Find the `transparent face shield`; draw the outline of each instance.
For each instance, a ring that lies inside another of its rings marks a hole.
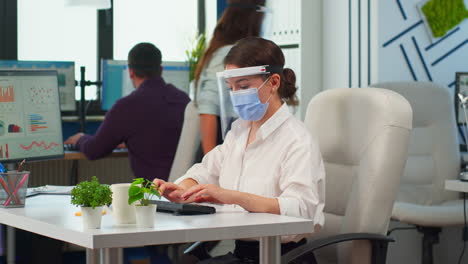
[[[273,35],[273,14],[272,9],[264,6],[257,6],[257,7],[256,11],[259,12],[263,13],[263,18],[261,27],[260,36],[264,38],[271,38]]]
[[[234,111],[230,96],[230,91],[237,91],[241,93],[251,88],[258,89],[260,85],[264,84],[265,79],[262,79],[262,75],[267,75],[278,71],[275,66],[263,65],[265,66],[258,66],[232,69],[217,73],[217,78],[220,101],[220,116],[221,128],[223,139],[228,131],[230,130],[230,125],[237,116]]]

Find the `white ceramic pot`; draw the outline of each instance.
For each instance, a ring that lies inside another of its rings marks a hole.
[[[136,224],[135,215],[135,211],[134,206],[128,204],[128,190],[131,185],[130,183],[121,183],[119,184],[112,184],[110,187],[112,191],[112,204],[110,208],[108,206],[108,210],[112,215],[116,225],[129,224]]]
[[[154,227],[156,212],[156,205],[152,204],[147,206],[135,205],[136,219],[136,226],[139,227],[146,228],[150,228]]]
[[[91,207],[81,207],[82,216],[83,220],[83,225],[84,229],[99,229],[101,226],[102,212],[103,206],[98,206],[100,207],[95,207],[94,209]]]

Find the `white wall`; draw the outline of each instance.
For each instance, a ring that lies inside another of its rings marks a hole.
[[[381,1],[373,1],[351,0],[347,1],[339,0],[325,0],[323,4],[322,17],[323,15],[323,36],[322,40],[323,52],[323,89],[350,87],[366,87],[377,80],[378,74],[378,9]]]

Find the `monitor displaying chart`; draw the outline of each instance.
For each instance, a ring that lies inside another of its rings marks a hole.
[[[38,70],[49,71],[57,71],[58,75],[58,83],[60,95],[60,106],[62,111],[76,111],[75,86],[75,63],[71,61],[24,61],[4,60],[0,60],[0,70],[19,70],[34,71]]]
[[[59,97],[58,76],[56,71],[0,71],[0,162],[11,162],[25,160],[37,160],[59,158],[64,156]]]
[[[109,110],[118,99],[131,93],[134,89],[133,85],[129,77],[128,66],[126,60],[102,60],[101,65],[101,76],[102,86],[101,90],[102,106],[101,106],[103,110]],[[163,68],[162,76],[166,83],[170,83],[181,90],[187,93],[189,92],[189,65],[185,62],[173,62],[165,61],[161,63]]]

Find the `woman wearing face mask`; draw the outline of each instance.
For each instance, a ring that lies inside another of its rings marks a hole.
[[[237,42],[224,59],[225,71],[218,74],[218,85],[225,85],[229,92],[234,109],[240,118],[234,122],[223,143],[207,154],[201,163],[195,165],[182,177],[174,183],[167,183],[160,180],[155,180],[166,198],[175,202],[208,202],[237,205],[250,212],[268,213],[313,219],[317,228],[323,225],[324,190],[324,167],[317,143],[306,129],[302,122],[298,120],[289,112],[287,103],[297,104],[294,72],[290,69],[284,69],[284,56],[280,48],[271,41],[255,37],[248,37]],[[258,242],[237,240],[234,254],[235,258],[258,261]],[[302,235],[282,237],[283,253],[305,242]]]

